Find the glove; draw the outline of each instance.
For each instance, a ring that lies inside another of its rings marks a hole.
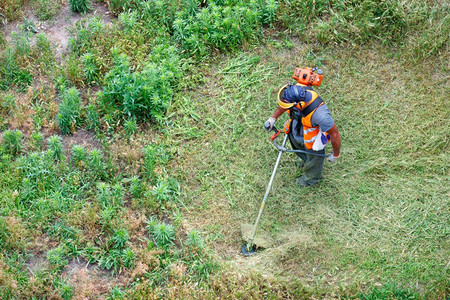
[[[335,156],[332,154],[327,157],[327,161],[331,163],[335,163],[338,159],[339,156]]]
[[[265,122],[264,126],[267,131],[270,131],[274,125],[276,121],[276,119],[272,117],[271,117]]]

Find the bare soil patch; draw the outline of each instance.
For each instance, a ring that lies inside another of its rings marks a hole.
[[[125,285],[128,278],[122,275],[113,276],[107,271],[99,270],[98,267],[92,265],[88,265],[87,261],[80,259],[73,259],[65,268],[62,277],[66,279],[73,288],[74,295],[74,299],[104,299],[106,295],[112,287]]]
[[[101,149],[101,145],[99,141],[95,138],[95,134],[92,132],[87,131],[83,129],[82,129],[73,133],[73,135],[69,136],[64,136],[63,141],[65,153],[69,153],[73,145],[80,145],[86,148],[87,149]]]
[[[5,25],[0,28],[8,41],[10,41],[12,32],[20,30],[19,26],[23,21],[24,19],[32,21],[38,31],[45,34],[55,48],[56,54],[56,58],[59,62],[67,50],[70,37],[69,29],[77,23],[78,21],[96,16],[101,18],[106,25],[111,25],[114,18],[108,9],[105,3],[92,2],[93,10],[86,14],[73,13],[70,8],[69,4],[67,2],[62,5],[60,12],[52,19],[44,21],[39,21],[33,10],[29,7],[24,10],[23,19],[12,22]]]

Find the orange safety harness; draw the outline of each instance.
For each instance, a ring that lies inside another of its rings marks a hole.
[[[306,93],[310,93],[309,97],[304,98],[310,98],[310,100],[306,102],[302,101],[294,105],[290,108],[288,112],[291,118],[286,121],[284,125],[284,131],[286,134],[290,132],[292,120],[292,115],[297,115],[291,113],[291,109],[296,109],[300,110],[301,114],[301,121],[303,128],[303,132],[304,144],[307,149],[312,149],[315,140],[320,131],[319,126],[312,126],[311,122],[311,118],[317,108],[324,104],[322,99],[316,92],[302,84],[297,84],[297,85],[306,87]],[[327,136],[328,135],[325,131],[324,135]]]

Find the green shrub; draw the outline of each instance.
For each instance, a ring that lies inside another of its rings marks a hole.
[[[80,232],[76,229],[68,225],[63,221],[56,221],[55,223],[50,226],[49,227],[48,232],[50,236],[55,237],[62,241],[67,240],[76,240],[79,233]]]
[[[55,53],[50,41],[44,33],[40,33],[36,35],[36,43],[32,50],[32,55],[35,60],[37,65],[47,74],[53,72],[53,66],[55,65],[56,61],[55,57]]]
[[[106,168],[105,164],[103,160],[103,155],[101,151],[97,149],[93,149],[89,152],[88,157],[88,163],[89,169],[91,176],[95,179],[104,179],[106,175]]]
[[[86,109],[86,128],[89,130],[95,130],[96,132],[100,129],[100,125],[101,127],[99,112],[98,114],[97,107],[93,104],[89,104]]]
[[[17,169],[21,172],[19,173],[23,178],[22,184],[20,190],[20,197],[24,202],[28,202],[54,190],[59,187],[58,174],[54,161],[54,156],[52,151],[45,152],[33,152],[19,158]]]
[[[154,170],[157,164],[158,160],[158,147],[154,145],[148,145],[143,149],[144,157],[144,165],[143,163],[144,174],[148,177],[152,179],[155,177]]]
[[[13,156],[16,156],[21,153],[23,147],[22,143],[23,135],[21,131],[17,130],[13,131],[9,130],[6,130],[3,134],[3,140],[2,144],[4,148],[5,152]]]
[[[159,164],[164,164],[168,162],[170,157],[165,151],[164,146],[151,144],[143,148],[144,157],[143,172],[151,181],[154,181],[156,178],[154,171],[156,166]]]
[[[99,221],[102,226],[102,231],[109,232],[112,230],[112,221],[113,221],[117,214],[117,212],[115,208],[111,207],[105,207],[100,211],[99,216],[100,216]]]
[[[83,67],[84,75],[88,83],[94,83],[98,82],[99,76],[99,68],[98,68],[95,56],[91,53],[87,53],[82,56],[81,60],[83,64]]]
[[[129,138],[139,130],[136,120],[133,118],[131,118],[126,121],[125,121],[124,125],[123,125],[126,137]]]
[[[200,234],[197,230],[192,230],[188,233],[187,237],[187,241],[186,242],[187,246],[198,249],[203,249],[204,247],[204,243],[203,239]]]
[[[92,10],[92,5],[90,0],[69,0],[70,7],[73,12],[84,13],[89,11]]]
[[[128,118],[133,117],[140,120],[146,120],[153,119],[157,121],[162,122],[173,95],[173,88],[179,75],[177,71],[179,64],[179,59],[176,48],[172,47],[157,46],[152,51],[150,58],[151,62],[145,65],[141,72],[133,72],[129,57],[126,54],[114,55],[114,66],[112,70],[105,75],[105,84],[103,90],[99,95],[99,100],[102,104],[105,111],[113,111],[117,109],[122,112],[123,116]]]
[[[159,204],[160,207],[165,205],[164,204],[168,201],[169,201],[172,195],[169,185],[167,181],[158,179],[156,184],[151,191],[151,193],[155,199],[156,199]]]
[[[216,48],[222,50],[234,49],[241,45],[244,40],[252,39],[258,34],[257,30],[260,23],[259,22],[258,12],[251,8],[242,4],[231,6],[222,6],[211,3],[207,7],[198,11],[195,16],[191,16],[188,12],[184,11],[177,14],[177,17],[173,24],[174,32],[174,37],[184,50],[194,55],[201,56],[208,54],[210,48]]]
[[[122,228],[122,229],[117,230],[114,232],[112,238],[111,236],[112,247],[116,249],[123,249],[125,245],[126,245],[130,238],[127,230]]]
[[[130,11],[128,12],[124,12],[119,14],[118,19],[125,33],[129,34],[135,31],[140,29],[140,25],[138,21],[137,11]]]
[[[102,182],[97,185],[97,199],[102,208],[110,207],[116,209],[117,209],[123,205],[124,190],[121,185],[117,184],[112,187],[105,183]]]
[[[117,15],[122,12],[126,11],[133,10],[137,7],[137,3],[142,1],[138,0],[109,0],[108,3],[109,9],[116,15]]]
[[[106,300],[121,300],[126,299],[126,292],[121,289],[120,287],[116,286],[115,286],[110,289],[106,298]]]
[[[31,46],[33,34],[30,31],[26,30],[28,31],[12,32],[11,34],[11,38],[13,46],[14,44],[15,55],[17,56],[21,56],[26,57],[30,55],[31,51]]]
[[[33,146],[34,150],[38,151],[42,150],[44,138],[44,135],[38,131],[36,131],[31,134],[31,142]]]
[[[113,249],[106,252],[102,254],[99,260],[99,264],[100,268],[113,271],[113,273],[117,273],[124,268],[133,268],[136,256],[134,252],[129,248],[121,250],[117,249]]]
[[[156,245],[161,248],[166,250],[171,246],[173,245],[173,242],[175,238],[175,230],[173,226],[169,224],[163,223],[165,222],[159,223],[151,219],[148,223],[147,228]]]
[[[86,165],[87,161],[88,153],[84,146],[80,145],[73,145],[71,151],[72,156],[71,154],[72,163],[78,168],[82,168]]]
[[[131,182],[129,190],[130,194],[135,198],[138,199],[142,197],[143,189],[142,183],[140,179],[136,176],[135,175],[132,179],[131,177]]]
[[[172,25],[176,15],[177,11],[183,10],[183,5],[186,5],[185,10],[189,11],[188,15],[195,15],[199,7],[198,1],[194,0],[187,1],[186,0],[184,4],[182,1],[160,0],[150,2],[144,1],[140,1],[139,8],[141,12],[140,17],[143,20],[151,20],[148,25],[146,24],[145,26],[156,26],[153,24],[157,24],[157,26],[162,26],[166,32],[172,33],[173,31]]]
[[[276,0],[253,0],[251,1],[250,2],[250,7],[258,12],[258,18],[260,23],[264,25],[271,24],[276,20],[276,13],[278,6],[278,1]]]
[[[48,149],[52,151],[53,156],[55,160],[60,160],[64,157],[63,148],[62,138],[59,136],[55,135],[48,138]]]
[[[62,133],[66,134],[70,134],[74,132],[76,127],[80,125],[81,117],[81,101],[78,90],[74,87],[70,88],[70,89],[62,91],[61,100],[59,106],[59,112],[57,116],[57,122],[59,126]]]
[[[71,37],[68,44],[71,53],[78,55],[82,55],[93,50],[96,44],[105,39],[108,35],[107,28],[104,23],[100,17],[93,17],[86,20],[82,20],[76,23],[74,27],[71,31]]]
[[[0,115],[7,115],[14,110],[15,106],[16,100],[15,96],[11,94],[5,94],[1,95],[0,93]]]
[[[59,282],[57,286],[60,295],[63,300],[68,300],[73,298],[74,294],[74,290],[72,286],[69,283],[59,280]]]
[[[57,269],[61,270],[68,262],[65,251],[61,246],[56,248],[52,249],[47,252],[47,259],[51,265]]]
[[[82,65],[77,57],[73,55],[70,55],[67,59],[65,64],[65,68],[64,70],[66,74],[65,75],[70,82],[71,85],[76,86],[82,86],[83,84],[83,74]]]

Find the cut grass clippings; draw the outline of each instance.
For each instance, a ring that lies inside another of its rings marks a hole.
[[[325,49],[316,52],[323,56],[324,84],[318,89],[331,111],[342,136],[342,155],[337,165],[325,164],[323,178],[319,185],[303,189],[295,186],[294,179],[302,173],[296,166],[298,160],[293,154],[284,154],[263,215],[261,227],[275,236],[289,231],[295,236],[306,234],[315,246],[304,248],[297,242],[262,252],[260,263],[254,267],[264,274],[275,274],[288,280],[300,277],[303,284],[329,296],[335,294],[352,295],[371,286],[382,286],[393,283],[434,298],[440,298],[445,292],[447,268],[448,210],[448,136],[446,132],[449,107],[445,100],[448,93],[441,79],[424,86],[417,83],[426,78],[447,78],[439,68],[423,71],[423,66],[410,66],[390,57],[390,50],[358,48],[353,50]],[[276,91],[290,78],[289,61],[294,66],[312,65],[300,54],[309,52],[306,45],[297,46],[289,50],[266,46],[220,60],[211,68],[204,85],[187,92],[175,101],[174,106],[186,108],[187,112],[175,116],[173,133],[194,128],[200,137],[178,134],[179,158],[175,170],[182,183],[185,201],[189,208],[186,218],[206,231],[212,246],[225,262],[239,260],[239,250],[242,243],[238,224],[254,222],[278,152],[268,140],[269,136],[261,127],[276,107]],[[280,119],[276,126],[283,126]],[[432,99],[428,102],[416,99]]]

